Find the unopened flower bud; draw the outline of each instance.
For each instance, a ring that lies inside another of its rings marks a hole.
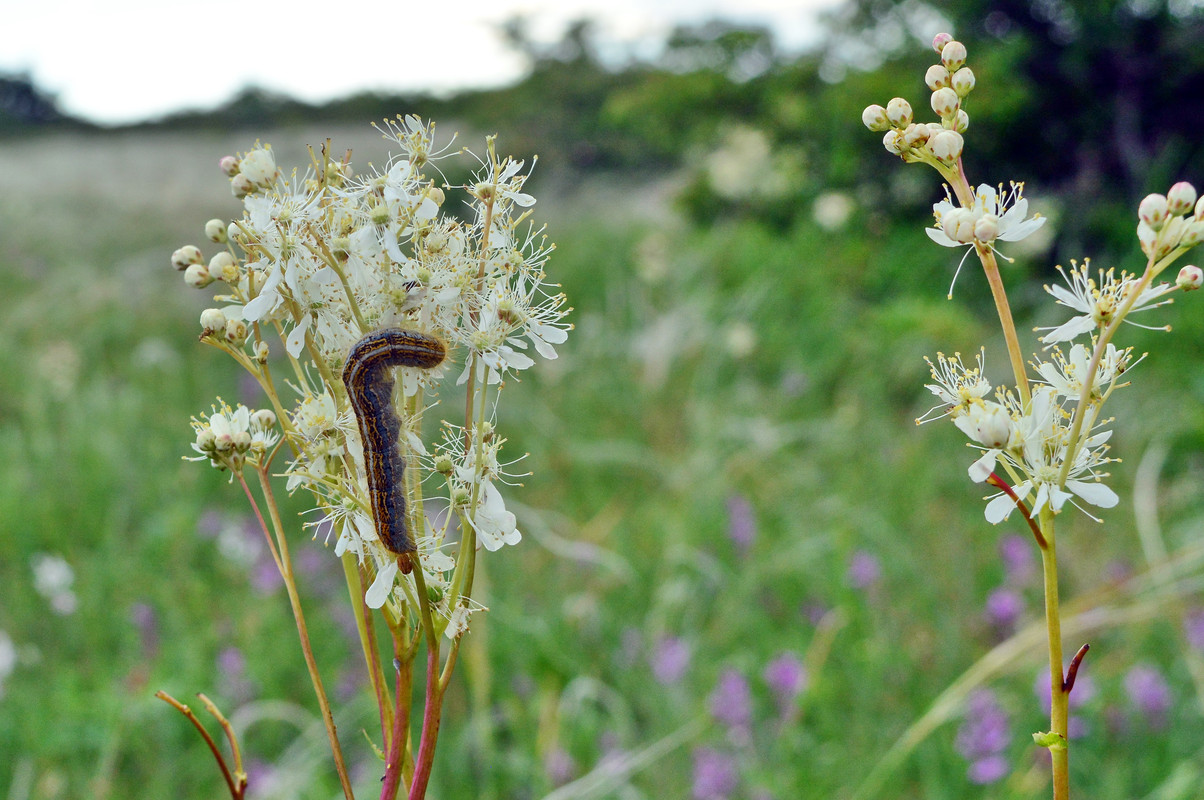
[[[236,347],[241,347],[246,341],[248,334],[248,328],[245,322],[239,319],[232,319],[227,322],[225,329],[225,337],[228,342]]]
[[[954,116],[952,130],[964,134],[968,129],[970,122],[967,112],[963,109],[959,108]]]
[[[237,279],[238,272],[237,265],[233,256],[227,251],[221,251],[214,256],[210,261],[208,265],[208,272],[216,279],[231,282],[230,278]]]
[[[275,413],[269,409],[260,409],[252,414],[250,420],[252,425],[261,429],[267,429],[275,426],[277,419]]]
[[[233,446],[236,451],[244,453],[249,450],[252,442],[251,434],[245,430],[240,430],[233,433]]]
[[[976,82],[974,74],[969,67],[962,67],[953,74],[951,80],[951,86],[960,98],[964,98],[974,89]]]
[[[1181,181],[1173,185],[1167,195],[1169,213],[1173,215],[1183,215],[1192,211],[1197,201],[1197,194],[1195,189],[1189,182]]]
[[[976,222],[975,215],[966,208],[956,208],[945,213],[941,221],[942,230],[950,239],[963,244],[968,244],[974,242]]]
[[[244,175],[240,173],[232,177],[231,182],[231,190],[233,195],[237,198],[241,199],[254,192],[255,188],[254,184]]]
[[[227,322],[225,315],[219,308],[207,308],[201,313],[200,322],[204,334],[207,335],[219,330],[224,330]]]
[[[929,139],[928,144],[929,149],[937,159],[947,164],[952,164],[960,158],[964,145],[964,141],[960,133],[950,130],[943,130]]]
[[[942,53],[945,45],[952,41],[953,38],[951,34],[947,33],[939,33],[934,38],[932,45],[934,50],[938,53]]]
[[[232,177],[238,173],[239,169],[239,161],[234,155],[227,155],[222,158],[219,163],[219,167],[225,175]]]
[[[974,229],[974,237],[979,241],[985,243],[993,242],[997,237],[999,232],[998,229],[999,218],[994,214],[986,213],[975,222]]]
[[[906,150],[906,146],[899,131],[892,129],[886,132],[883,139],[883,146],[890,152],[897,155],[902,153]]]
[[[1160,230],[1168,217],[1169,206],[1167,197],[1160,194],[1155,193],[1145,196],[1139,206],[1138,218],[1154,231]]]
[[[950,87],[944,87],[933,92],[931,99],[931,106],[934,112],[940,116],[942,120],[951,118],[955,114],[958,109],[960,100],[956,92]]]
[[[184,278],[186,284],[194,288],[204,288],[213,282],[213,278],[204,264],[191,264],[185,269]]]
[[[266,341],[259,341],[255,346],[255,358],[258,363],[262,364],[267,362],[270,352],[270,347]]]
[[[1182,267],[1176,279],[1176,285],[1185,291],[1188,291],[1200,288],[1204,280],[1204,271],[1194,265],[1187,265]]]
[[[216,436],[211,427],[205,427],[197,432],[196,441],[197,448],[203,452],[211,453],[216,451]]]
[[[1142,221],[1137,225],[1137,235],[1143,253],[1148,257],[1153,257],[1154,248],[1157,238],[1157,234],[1149,225]]]
[[[942,65],[936,64],[929,67],[925,75],[925,82],[931,91],[950,86],[950,72]]]
[[[941,50],[941,59],[943,64],[952,74],[958,70],[965,64],[967,53],[965,45],[958,41],[954,40],[946,43]]]
[[[227,240],[226,223],[219,219],[211,219],[204,225],[205,236],[215,243],[223,243]]]
[[[1182,218],[1183,230],[1178,240],[1179,246],[1188,247],[1192,247],[1204,241],[1204,221],[1200,221],[1193,218]]]
[[[1194,216],[1197,221],[1204,220],[1204,197],[1200,197],[1196,202]]]
[[[270,185],[275,179],[277,169],[274,156],[270,150],[265,148],[258,148],[247,154],[242,160],[240,166],[240,173],[254,184],[262,186]]]
[[[241,230],[238,226],[236,222],[231,222],[227,229],[226,233],[228,240],[238,242],[245,238]]]
[[[887,117],[893,126],[897,128],[904,128],[913,121],[913,111],[911,106],[904,98],[896,97],[890,100],[886,108],[886,113]]]
[[[195,246],[189,245],[180,248],[173,252],[171,258],[171,262],[174,268],[180,271],[186,270],[191,264],[198,264],[203,262],[203,257],[201,251]]]
[[[926,125],[912,123],[902,133],[902,139],[909,149],[921,146],[926,143],[930,136],[930,131]]]
[[[445,193],[441,188],[431,185],[424,190],[424,195],[431,200],[438,206],[442,206],[445,200]]]
[[[882,105],[873,104],[868,106],[863,110],[862,117],[862,122],[869,130],[877,132],[888,130],[891,126],[886,114],[886,110]]]

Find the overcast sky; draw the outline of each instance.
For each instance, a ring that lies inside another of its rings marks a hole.
[[[504,49],[497,31],[503,21],[517,14],[527,14],[535,38],[557,41],[567,22],[587,16],[598,21],[607,38],[655,43],[677,22],[701,22],[713,18],[771,25],[781,45],[796,50],[817,41],[816,12],[837,5],[839,0],[494,0],[344,0],[311,4],[289,0],[174,2],[170,0],[4,0],[4,35],[0,50],[0,72],[28,72],[41,89],[55,95],[63,111],[101,122],[132,122],[183,108],[212,108],[249,83],[311,101],[324,101],[361,89],[436,91],[503,84],[519,76],[523,63]]]

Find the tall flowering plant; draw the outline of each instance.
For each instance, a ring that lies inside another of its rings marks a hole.
[[[1030,216],[1022,185],[972,187],[961,161],[970,119],[965,108],[977,78],[966,64],[967,48],[948,34],[939,34],[932,43],[941,60],[927,69],[925,79],[938,122],[914,122],[912,106],[901,97],[864,109],[862,120],[870,130],[884,133],[883,146],[906,163],[922,163],[934,168],[946,182],[946,197],[933,206],[935,222],[925,232],[939,245],[974,253],[986,274],[1004,335],[1014,384],[995,387],[984,376],[985,348],[971,361],[941,354],[930,364],[933,383],[926,385],[940,403],[918,422],[948,418],[981,453],[968,467],[969,478],[996,490],[985,506],[986,520],[997,524],[1017,512],[1025,521],[1042,558],[1051,696],[1050,728],[1034,735],[1035,742],[1051,751],[1054,800],[1069,798],[1068,756],[1069,699],[1087,644],[1065,666],[1059,609],[1056,524],[1060,515],[1074,509],[1096,520],[1092,510],[1116,507],[1120,497],[1106,485],[1111,419],[1101,415],[1103,406],[1115,390],[1128,385],[1129,371],[1142,358],[1114,341],[1130,315],[1169,303],[1174,292],[1200,288],[1204,275],[1197,266],[1182,266],[1174,283],[1156,282],[1169,266],[1204,237],[1204,201],[1186,181],[1174,184],[1166,195],[1151,194],[1140,202],[1136,232],[1147,263],[1140,273],[1092,268],[1088,259],[1060,271],[1066,284],[1046,287],[1048,293],[1073,315],[1063,323],[1041,331],[1042,350],[1025,362],[998,264],[998,243],[1022,240],[1046,222],[1039,216]]]
[[[433,124],[402,116],[378,128],[398,149],[383,169],[354,174],[349,155],[333,158],[327,142],[305,171],[281,172],[268,145],[220,163],[244,209],[240,219],[208,221],[205,235],[220,249],[207,260],[195,246],[181,247],[171,258],[187,284],[196,288],[217,287],[216,305],[200,314],[201,341],[228,354],[257,381],[267,406],[255,410],[222,402],[193,420],[195,459],[232,473],[256,515],[288,592],[344,794],[354,796],[330,707],[309,641],[289,551],[290,532],[279,514],[273,475],[283,475],[286,491],[307,493],[316,506],[308,526],[325,535],[342,563],[380,723],[381,798],[424,798],[440,723],[442,703],[464,634],[481,606],[472,596],[477,552],[519,543],[521,534],[503,496],[514,465],[501,456],[505,440],[495,421],[506,377],[535,365],[535,356],[554,360],[570,329],[564,297],[543,270],[553,247],[529,217],[535,198],[523,190],[529,174],[523,162],[498,156],[493,137],[487,139],[473,181],[463,186],[442,185],[439,160],[469,153],[436,144]],[[415,659],[426,649],[424,705],[417,749],[411,749],[411,701]],[[241,798],[247,781],[232,733],[233,763],[228,763],[206,734],[233,796]],[[430,425],[441,391],[463,391],[464,416]],[[464,196],[466,221],[445,212],[446,191]],[[391,635],[392,651],[380,657],[375,630],[382,623]]]

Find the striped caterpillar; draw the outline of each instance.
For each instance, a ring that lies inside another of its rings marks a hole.
[[[439,365],[446,357],[446,348],[438,339],[418,332],[392,328],[371,333],[356,343],[348,355],[342,377],[360,428],[372,511],[379,538],[386,548],[396,555],[402,572],[408,574],[413,566],[410,554],[416,550],[415,540],[407,532],[404,475],[405,462],[400,449],[400,421],[393,407],[393,368],[399,366],[430,369]]]

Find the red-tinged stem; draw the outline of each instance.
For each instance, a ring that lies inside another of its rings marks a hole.
[[[440,685],[438,654],[434,649],[428,651],[426,692],[421,741],[413,779],[408,800],[424,800],[427,786],[433,765],[433,758],[440,725],[443,691]]]
[[[1048,545],[1037,524],[1032,518],[1029,510],[1026,505],[1015,493],[1011,486],[1002,479],[995,473],[991,473],[986,482],[1000,489],[1011,498],[1028,524],[1034,536],[1039,547],[1043,550],[1047,549]]]
[[[396,690],[396,710],[393,727],[387,747],[386,770],[381,793],[381,800],[395,800],[403,779],[407,734],[409,703],[407,695],[410,690],[412,661],[408,659],[404,659],[397,655],[398,671]]]

